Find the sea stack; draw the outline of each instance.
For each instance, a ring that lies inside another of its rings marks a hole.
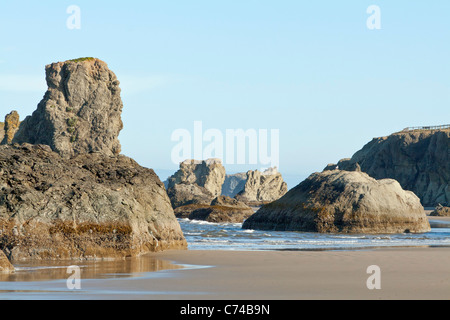
[[[103,61],[91,57],[55,63],[46,67],[48,90],[33,115],[22,121],[10,144],[0,145],[0,249],[11,259],[85,259],[122,258],[165,249],[187,249],[187,244],[179,224],[175,216],[164,186],[152,169],[142,167],[132,159],[120,154],[119,132],[122,127],[121,115],[122,105],[118,80]]]
[[[222,188],[225,178],[226,173],[220,159],[194,160],[189,159],[180,163],[180,167],[178,171],[168,179],[168,184],[167,191],[171,200],[172,204],[174,208],[185,205],[192,204],[210,204],[212,200],[221,194]]]
[[[419,199],[413,192],[403,190],[398,182],[392,179],[377,180],[362,172],[337,170],[327,170],[322,172],[313,174],[278,200],[264,206],[242,224],[244,229],[280,230],[285,231],[305,231],[327,233],[400,233],[406,232],[417,233],[430,231],[430,226]]]
[[[242,190],[235,196],[235,198],[251,206],[257,206],[277,200],[285,194],[288,190],[287,184],[283,180],[281,173],[280,174],[275,166],[262,172],[258,170],[249,170],[246,175],[246,180]]]
[[[54,151],[65,157],[92,152],[98,152],[111,156],[117,155],[122,151],[118,137],[123,126],[121,116],[123,105],[120,95],[119,81],[114,73],[110,70],[105,62],[94,58],[82,58],[63,62],[52,63],[46,66],[46,79],[48,90],[32,115],[25,118],[21,123],[11,142],[49,145]]]

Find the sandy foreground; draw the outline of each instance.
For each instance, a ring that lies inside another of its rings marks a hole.
[[[281,300],[371,299],[431,299],[446,300],[450,299],[450,248],[422,248],[402,248],[344,251],[202,251],[193,250],[160,252],[139,258],[132,269],[147,262],[155,265],[159,271],[155,272],[132,272],[130,276],[125,276],[110,278],[86,278],[84,272],[80,290],[66,290],[66,279],[47,281],[19,282],[0,282],[0,300],[31,299],[91,299],[112,300],[116,299],[175,300]],[[367,268],[372,265],[379,265],[381,289],[368,289],[366,280],[373,275],[367,273]],[[171,263],[183,264],[184,268],[175,265]]]
[[[362,251],[262,251],[241,252],[229,251],[172,251],[156,254],[158,258],[168,259],[176,263],[214,266],[210,268],[176,271],[176,276],[169,278],[153,279],[151,285],[154,290],[182,291],[189,294],[180,295],[172,294],[164,298],[189,299],[358,299],[450,299],[450,248],[400,248],[396,249],[381,249]],[[368,289],[366,280],[373,275],[366,272],[370,265],[379,265],[381,289]]]
[[[211,300],[281,300],[368,299],[372,300],[381,299],[431,299],[446,300],[450,299],[450,247],[412,247],[410,248],[387,248],[356,250],[328,251],[236,251],[196,250],[168,251],[150,254],[134,259],[115,263],[97,264],[93,267],[83,269],[81,290],[67,291],[66,284],[67,273],[65,269],[49,269],[61,273],[57,276],[38,273],[34,278],[26,279],[28,273],[24,272],[5,278],[0,278],[0,299],[34,298],[41,299],[88,299]],[[379,282],[382,288],[369,290],[367,280],[374,277],[372,271],[368,274],[368,267],[374,265],[379,267]],[[450,221],[450,218],[436,218],[436,222]],[[98,277],[99,272],[103,274],[111,273],[112,277]],[[60,280],[45,281],[48,279],[60,278]],[[430,222],[435,219],[430,217]]]

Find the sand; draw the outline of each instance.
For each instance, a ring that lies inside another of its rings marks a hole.
[[[213,266],[210,268],[172,271],[173,277],[168,278],[154,279],[148,285],[155,290],[180,291],[186,294],[172,294],[163,298],[186,299],[284,299],[292,300],[305,299],[450,299],[450,248],[396,248],[361,251],[255,251],[248,252],[224,251],[172,251],[155,254],[159,258],[168,259],[176,263]],[[368,290],[367,279],[372,275],[367,273],[367,268],[372,265],[380,266],[380,277],[381,289]],[[156,294],[154,298],[159,298]]]
[[[446,299],[450,299],[450,248],[402,248],[342,251],[204,251],[191,250],[155,253],[125,262],[126,267],[120,276],[114,268],[106,269],[97,264],[96,271],[104,275],[87,279],[88,273],[82,271],[81,290],[67,290],[66,283],[67,274],[63,268],[58,281],[53,274],[49,279],[27,279],[35,282],[23,282],[23,278],[15,281],[0,282],[0,299],[98,299],[199,300],[244,300],[361,299]],[[367,279],[372,275],[367,273],[367,268],[372,265],[379,265],[381,289],[368,290]],[[105,271],[115,272],[113,277],[104,276]],[[184,268],[179,268],[181,263]]]
[[[391,299],[412,300],[422,299],[445,300],[450,299],[450,247],[415,247],[413,248],[383,248],[359,250],[325,251],[235,251],[197,250],[169,251],[154,253],[120,262],[89,265],[85,263],[82,275],[82,291],[69,291],[66,287],[66,268],[54,268],[39,273],[19,272],[15,275],[0,277],[0,299],[131,299],[168,300],[297,300],[354,299],[387,300]],[[379,267],[381,288],[370,290],[367,286],[367,279],[373,275],[367,273],[368,267],[374,265]],[[440,217],[429,219],[441,223],[448,223],[450,219]],[[68,262],[60,262],[64,267]],[[114,274],[110,278],[104,274]]]

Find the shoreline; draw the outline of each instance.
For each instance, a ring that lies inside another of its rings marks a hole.
[[[183,250],[172,250],[145,254],[140,257],[109,261],[74,261],[82,267],[82,291],[71,291],[66,288],[67,274],[65,268],[69,261],[47,261],[33,262],[37,266],[50,266],[37,272],[20,270],[18,278],[0,277],[0,299],[13,299],[72,300],[97,299],[194,300],[379,300],[401,299],[410,300],[450,300],[450,246],[386,246],[316,249],[206,250],[191,249]],[[366,269],[373,264],[380,267],[381,290],[368,290],[367,281],[370,276]],[[428,217],[435,222],[450,223],[450,217]]]
[[[392,248],[357,250],[295,251],[274,251],[192,250],[172,250],[148,254],[132,259],[135,264],[134,268],[129,269],[129,262],[121,262],[128,267],[121,273],[115,273],[110,264],[106,264],[106,268],[95,267],[96,274],[91,278],[84,278],[88,274],[82,273],[81,290],[70,291],[66,287],[67,276],[64,269],[60,270],[60,278],[34,281],[23,280],[18,282],[11,281],[1,282],[0,299],[25,300],[29,299],[52,300],[116,300],[252,300],[388,300],[393,299],[418,300],[450,300],[450,247],[413,247]],[[381,290],[369,290],[366,283],[371,274],[367,274],[367,268],[373,265],[380,266]],[[141,267],[150,265],[150,260],[152,265],[158,267],[152,270]]]

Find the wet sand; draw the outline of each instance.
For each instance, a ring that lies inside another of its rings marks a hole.
[[[198,292],[208,292],[208,294],[183,296],[190,299],[315,299],[450,299],[450,248],[396,248],[359,251],[279,251],[261,252],[205,251],[177,252],[167,252],[156,255],[160,258],[169,259],[176,262],[215,266],[207,269],[177,272],[181,276],[153,281],[152,288]],[[367,268],[372,265],[379,265],[381,272],[381,289],[368,290],[366,283],[368,278]],[[173,298],[184,298],[178,295]]]
[[[46,280],[42,278],[38,281],[27,282],[22,280],[0,282],[0,299],[136,299],[227,300],[254,300],[349,299],[450,299],[450,248],[394,248],[358,251],[191,251],[170,251],[139,257],[133,268],[128,261],[122,274],[107,272],[115,272],[111,265],[105,269],[96,264],[96,274],[82,274],[81,290],[70,290],[66,288],[67,274],[60,274],[60,279]],[[381,273],[381,289],[368,290],[366,283],[371,275],[367,273],[367,268],[372,265],[380,266]],[[157,268],[150,271],[148,260]]]

